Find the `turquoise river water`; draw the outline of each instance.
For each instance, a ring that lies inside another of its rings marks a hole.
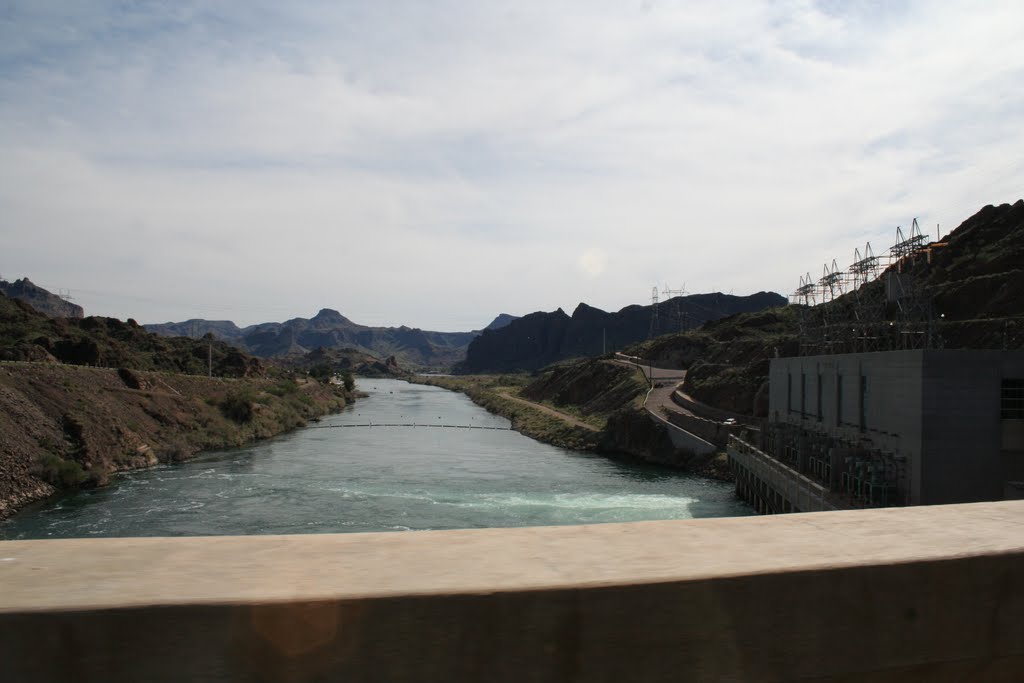
[[[36,503],[0,525],[0,538],[19,539],[73,537],[285,534],[553,525],[747,515],[751,508],[734,497],[732,486],[657,467],[624,462],[544,445],[513,431],[411,427],[340,427],[372,423],[454,424],[508,428],[509,422],[476,406],[465,396],[437,388],[384,379],[363,379],[358,386],[370,396],[308,428],[242,449],[208,454],[188,462],[122,475],[108,487]]]

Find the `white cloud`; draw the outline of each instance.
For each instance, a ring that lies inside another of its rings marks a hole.
[[[231,3],[19,3],[0,14],[0,273],[76,290],[89,311],[149,321],[202,316],[249,322],[311,314],[322,305],[337,308],[356,321],[454,329],[478,328],[497,313],[573,307],[579,299],[608,310],[645,300],[651,284],[686,282],[691,291],[791,289],[797,276],[874,239],[876,249],[913,216],[948,229],[987,203],[1017,200],[1024,185],[1024,92],[1023,11],[1015,4],[918,4],[609,2],[547,3],[247,3],[244,13]]]

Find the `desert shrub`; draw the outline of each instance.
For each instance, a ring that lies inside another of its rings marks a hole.
[[[47,453],[39,458],[37,469],[37,475],[46,482],[58,488],[74,488],[85,482],[88,477],[86,473],[78,462],[66,459],[52,453]]]
[[[176,440],[165,444],[157,448],[157,456],[159,461],[165,463],[172,463],[186,460],[192,455],[192,449],[182,440]]]
[[[223,415],[227,418],[237,423],[242,424],[250,422],[254,417],[253,398],[251,392],[245,391],[235,391],[228,394],[220,403],[219,407]]]
[[[309,375],[317,379],[322,382],[329,382],[334,373],[332,367],[326,363],[322,363],[315,365],[309,369]]]
[[[266,389],[267,392],[278,397],[283,397],[298,391],[298,385],[293,379],[284,379],[272,385]]]
[[[120,366],[117,371],[119,377],[128,388],[137,390],[141,389],[141,382],[139,378],[135,373],[128,369]]]

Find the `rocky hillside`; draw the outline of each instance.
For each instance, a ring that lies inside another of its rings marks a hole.
[[[105,485],[112,473],[186,459],[203,450],[237,446],[306,424],[306,420],[342,408],[352,398],[343,386],[306,379],[232,379],[199,377],[176,374],[80,367],[50,363],[0,363],[0,520],[27,503],[67,489]]]
[[[918,323],[931,329],[934,345],[949,348],[1024,348],[1024,199],[1012,204],[985,207],[919,256],[893,265],[889,271],[898,271],[905,286],[916,288],[930,312],[931,323]],[[896,303],[885,303],[889,276],[884,273],[876,280],[829,303],[810,308],[796,305],[722,319],[690,333],[666,336],[634,346],[628,351],[667,367],[688,368],[685,390],[700,401],[731,411],[762,416],[767,414],[766,386],[770,357],[796,355],[801,352],[800,319],[802,314],[806,324],[820,326],[825,319],[841,328],[870,327],[856,318],[856,299],[879,302],[881,335],[898,328],[901,313]],[[834,339],[831,347],[836,351],[856,351],[855,336],[852,342]]]
[[[652,306],[630,306],[611,313],[581,303],[570,317],[560,309],[552,313],[539,312],[522,317],[497,330],[486,330],[469,345],[465,360],[456,367],[460,373],[504,372],[523,370],[534,370],[564,359],[600,355],[603,349],[618,350],[647,338],[651,330]],[[692,327],[736,313],[761,310],[784,305],[787,299],[775,293],[761,292],[750,296],[735,296],[716,293],[677,297],[658,304],[660,330],[682,324]]]
[[[698,330],[684,334],[664,336],[630,348],[627,353],[650,359],[660,367],[684,368],[688,370],[684,387],[687,392],[704,403],[740,414],[763,416],[767,414],[767,378],[770,359],[775,356],[792,356],[799,352],[796,312],[793,307],[781,307],[749,314],[741,314],[709,323]]]
[[[319,348],[330,349],[352,349],[381,359],[394,356],[402,366],[420,368],[446,368],[465,358],[466,348],[480,332],[435,332],[406,327],[370,327],[354,323],[333,309],[323,309],[311,319],[297,318],[281,323],[263,323],[241,328],[229,321],[188,320],[183,322],[145,325],[147,330],[166,336],[192,336],[211,333],[247,352],[264,358],[299,357]],[[502,313],[488,327],[498,328],[508,323],[513,317]]]
[[[226,344],[205,339],[165,338],[148,332],[132,321],[123,322],[110,318],[50,319],[27,304],[0,294],[0,361],[0,519],[26,503],[64,489],[105,484],[113,472],[187,458],[201,450],[236,446],[305,424],[307,419],[340,409],[353,398],[348,387],[276,371],[272,378],[262,362]],[[211,357],[214,377],[206,377]]]
[[[645,392],[647,387],[634,368],[606,361],[590,360],[582,362],[560,365],[540,374],[520,391],[520,395],[530,400],[549,403],[558,407],[573,407],[584,415],[608,415],[628,405]]]
[[[289,356],[273,360],[276,366],[290,368],[318,376],[327,376],[331,374],[367,377],[383,377],[406,378],[411,373],[402,367],[393,355],[384,360],[351,348],[326,348],[322,347],[300,356]]]
[[[82,307],[72,303],[34,284],[27,277],[11,282],[0,280],[0,293],[11,299],[19,300],[28,304],[37,311],[51,318],[81,318],[85,315]]]
[[[234,322],[226,320],[189,319],[181,322],[172,322],[160,324],[144,324],[146,330],[166,337],[189,337],[198,338],[208,334],[213,334],[216,339],[233,343],[241,340],[244,334],[243,329],[238,327]]]
[[[69,364],[207,375],[211,355],[214,376],[237,377],[256,376],[264,374],[263,363],[225,343],[211,340],[179,338],[165,338],[148,332],[131,320],[124,322],[111,318],[99,317],[50,319],[25,303],[0,294],[0,360],[58,362]]]
[[[936,346],[948,348],[1019,348],[1024,341],[1024,208],[1024,199],[1012,204],[986,206],[937,243],[932,243],[926,252],[889,269],[900,273],[900,287],[916,290],[929,309]],[[812,318],[816,323],[823,315],[835,320],[854,319],[855,295],[850,294],[828,304],[816,307]],[[888,290],[897,287],[884,273],[879,279],[861,288],[858,296],[871,300],[884,300]],[[889,304],[885,318],[889,320],[899,319],[896,304]]]

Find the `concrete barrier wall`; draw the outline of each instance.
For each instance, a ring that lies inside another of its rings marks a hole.
[[[696,415],[704,418],[721,422],[731,418],[741,423],[751,422],[754,419],[750,416],[718,408],[692,400],[679,391],[674,391],[671,396],[673,402]]]
[[[665,427],[673,445],[676,449],[693,455],[708,455],[713,453],[718,449],[714,444],[692,433],[673,423],[649,409],[648,413],[651,418]]]
[[[0,658],[4,681],[647,681],[1022,680],[1024,666],[1024,501],[986,504],[573,527],[379,534],[0,542]]]
[[[744,432],[760,434],[760,429],[746,424],[735,424],[729,425],[692,415],[688,415],[669,410],[665,416],[668,421],[724,450],[730,436],[739,436]]]

